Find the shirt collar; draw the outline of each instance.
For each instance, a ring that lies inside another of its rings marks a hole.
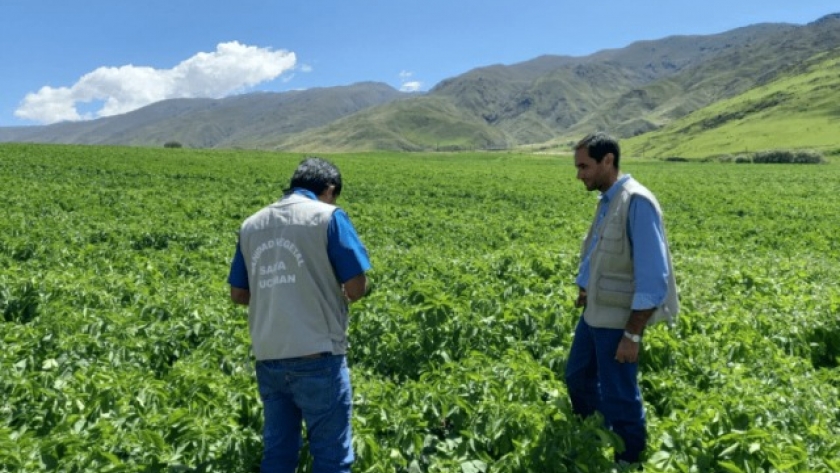
[[[300,195],[306,197],[313,200],[318,200],[316,195],[311,191],[307,189],[297,187],[292,189],[292,193]]]
[[[630,174],[622,174],[619,178],[608,190],[606,193],[601,194],[600,198],[602,202],[607,203],[617,194],[619,190],[627,180],[631,177]]]

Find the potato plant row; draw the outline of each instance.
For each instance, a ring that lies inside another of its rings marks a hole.
[[[0,472],[257,472],[261,455],[262,406],[258,398],[244,310],[229,303],[226,276],[241,220],[280,196],[302,155],[239,151],[2,144],[0,148],[0,210]],[[583,420],[572,415],[562,376],[578,311],[573,304],[577,251],[598,199],[576,181],[571,157],[506,153],[420,154],[369,153],[325,156],[340,166],[346,184],[339,203],[349,213],[372,257],[372,294],[352,307],[350,362],[354,392],[354,437],[357,472],[610,472],[612,452],[621,442],[594,418]],[[684,309],[675,328],[655,327],[645,335],[641,380],[648,413],[650,441],[645,470],[658,472],[840,472],[840,245],[837,238],[840,165],[815,166],[640,162],[630,157],[621,166],[654,191],[662,203]],[[304,454],[299,471],[311,472],[309,454]]]

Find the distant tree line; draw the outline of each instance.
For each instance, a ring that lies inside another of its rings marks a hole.
[[[806,150],[771,150],[754,153],[752,160],[753,163],[783,163],[806,164],[820,164],[825,162],[822,155],[816,151]]]
[[[827,162],[821,152],[810,150],[791,150],[779,149],[761,151],[750,154],[732,155],[731,154],[711,156],[701,160],[704,162],[729,162],[740,163],[773,164],[822,164]],[[663,159],[669,162],[681,162],[694,161],[691,159],[678,156],[671,156]]]

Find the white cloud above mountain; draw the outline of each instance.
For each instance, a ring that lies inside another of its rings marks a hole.
[[[296,55],[292,52],[246,45],[234,42],[219,43],[213,52],[200,52],[169,69],[157,69],[150,67],[127,65],[116,67],[101,67],[81,77],[75,84],[65,87],[55,87],[45,86],[36,92],[27,94],[15,112],[16,117],[45,124],[67,121],[76,121],[122,114],[159,101],[172,98],[218,98],[242,91],[261,83],[270,81],[295,68]]]
[[[401,85],[399,90],[402,92],[415,92],[419,91],[422,87],[422,82],[410,79],[414,76],[414,72],[402,70],[399,74]]]

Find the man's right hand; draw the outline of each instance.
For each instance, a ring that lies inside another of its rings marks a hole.
[[[249,305],[250,299],[250,291],[247,289],[237,288],[231,286],[230,291],[230,296],[232,301],[236,304],[245,305]]]
[[[579,289],[579,294],[575,302],[575,307],[585,307],[586,305],[586,291],[583,289]]]
[[[366,275],[362,273],[344,283],[343,288],[344,294],[348,302],[354,302],[360,299],[367,294],[368,282]]]

